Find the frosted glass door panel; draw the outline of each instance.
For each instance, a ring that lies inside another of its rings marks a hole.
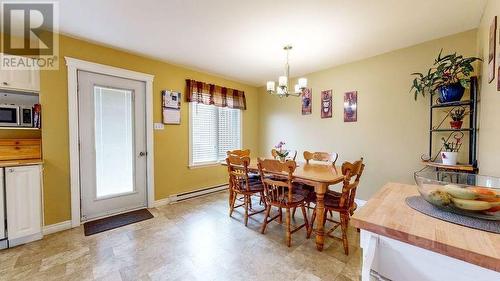
[[[95,133],[95,141],[96,193],[97,199],[134,192],[134,126],[133,122],[134,118],[133,92],[129,90],[116,89],[97,86],[94,87]]]

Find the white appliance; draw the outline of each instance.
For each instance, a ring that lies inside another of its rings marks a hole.
[[[5,212],[5,197],[4,176],[4,168],[0,168],[0,249],[6,248],[7,247],[6,232],[6,227],[5,223],[6,219]]]
[[[7,104],[0,104],[0,126],[11,127],[15,127],[19,126],[20,116],[20,107],[15,105]]]
[[[33,127],[33,112],[32,107],[20,105],[10,104],[0,104],[0,126],[7,127]]]

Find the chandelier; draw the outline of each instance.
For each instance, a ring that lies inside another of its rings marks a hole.
[[[293,93],[289,86],[289,52],[292,48],[292,45],[287,45],[283,48],[286,52],[286,62],[283,76],[279,76],[278,83],[278,88],[275,87],[275,81],[268,81],[266,87],[267,85],[267,91],[269,94],[276,95],[280,97],[296,96],[297,97],[301,95],[303,91],[307,86],[307,78],[298,78],[298,84],[294,85]]]

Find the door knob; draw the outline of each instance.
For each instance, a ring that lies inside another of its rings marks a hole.
[[[148,155],[147,154],[147,152],[140,152],[139,155],[141,157]]]

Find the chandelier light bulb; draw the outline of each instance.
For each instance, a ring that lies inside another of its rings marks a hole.
[[[282,87],[286,87],[287,85],[287,80],[288,80],[286,76],[280,76],[279,79],[279,86]]]
[[[268,81],[267,84],[267,91],[274,92],[275,90],[275,82],[273,81]]]
[[[307,86],[307,78],[299,78],[298,80],[298,84],[300,89],[305,89]]]

